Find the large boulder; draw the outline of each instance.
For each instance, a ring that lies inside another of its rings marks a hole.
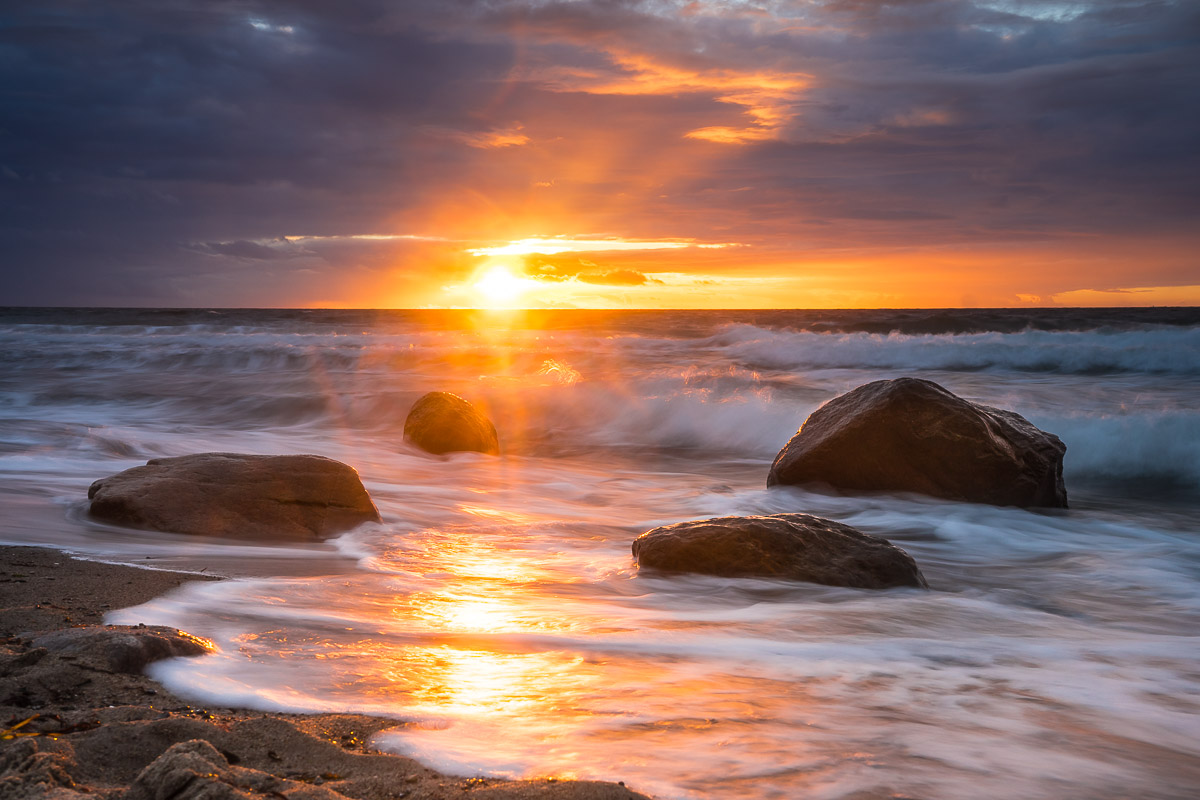
[[[90,514],[99,519],[137,528],[208,536],[260,540],[314,541],[346,531],[364,522],[381,520],[356,471],[344,463],[314,455],[267,456],[224,453],[206,453],[179,457],[153,459],[143,465],[94,482],[89,489]]]
[[[404,437],[420,448],[434,454],[441,454],[458,451],[472,451],[498,455],[499,449],[497,433],[493,423],[466,400],[454,394],[439,391],[426,394],[416,401],[405,420]]]
[[[794,437],[779,452],[768,475],[767,486],[825,484],[841,490],[913,492],[951,500],[1021,507],[1067,507],[1067,498],[1063,478],[1063,459],[1066,447],[1057,436],[1040,430],[1017,413],[969,402],[930,381],[908,377],[868,383],[830,401],[811,414]]]
[[[902,586],[929,588],[913,559],[904,551],[884,539],[865,534],[849,526],[806,514],[782,514],[767,516],[725,517],[687,522],[656,528],[636,538],[631,549],[641,568],[673,573],[699,573],[729,577],[755,577],[778,578],[854,588],[883,589]]]

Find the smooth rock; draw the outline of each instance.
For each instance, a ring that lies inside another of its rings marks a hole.
[[[78,663],[98,669],[138,675],[149,663],[166,658],[202,655],[214,649],[208,641],[173,628],[160,626],[123,626],[109,625],[69,628],[34,636],[30,645],[51,654],[70,657]]]
[[[904,586],[929,588],[913,559],[904,551],[884,539],[863,533],[844,524],[805,514],[782,514],[767,516],[723,517],[687,522],[656,528],[636,538],[631,549],[641,568],[680,573],[699,573],[729,577],[754,577],[777,578],[856,588],[879,589]]]
[[[1063,478],[1063,457],[1067,448],[1057,436],[1040,430],[1017,413],[965,401],[932,381],[906,377],[869,383],[837,397],[813,412],[773,461],[766,485],[825,484],[841,490],[914,492],[944,499],[1008,506],[1035,507],[1067,507],[1067,498]]]
[[[499,449],[497,433],[493,423],[471,404],[457,395],[441,391],[429,393],[418,399],[409,412],[404,425],[404,438],[425,451],[436,454],[460,451],[472,451],[498,455]]]
[[[314,541],[343,532],[362,523],[381,519],[355,469],[338,461],[314,455],[267,456],[224,453],[207,453],[151,460],[146,464],[94,482],[89,489],[90,514],[99,519],[136,528],[189,534],[257,540]]]

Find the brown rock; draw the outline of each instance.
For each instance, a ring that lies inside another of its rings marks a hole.
[[[680,523],[651,530],[637,538],[631,547],[640,567],[668,572],[690,572],[729,577],[756,577],[779,578],[855,588],[881,589],[902,586],[929,588],[911,556],[885,539],[868,535],[846,525],[805,514],[780,514],[768,516],[726,517]]]
[[[1026,507],[1067,507],[1067,498],[1062,474],[1065,446],[1057,436],[1040,430],[1018,414],[966,401],[933,382],[908,377],[870,383],[833,399],[814,412],[778,454],[770,470],[766,485],[826,484],[842,490],[913,492],[951,500]]]
[[[436,454],[459,451],[473,451],[498,455],[499,449],[497,433],[493,423],[468,402],[459,396],[445,392],[431,392],[418,399],[407,416],[404,427],[404,438],[424,450]]]
[[[343,796],[324,787],[279,778],[264,772],[230,765],[226,757],[207,741],[196,739],[173,745],[141,772],[123,797],[127,800],[248,800],[274,794],[292,800],[343,800]]]
[[[94,482],[89,489],[90,513],[98,519],[138,528],[209,536],[275,540],[313,541],[340,533],[368,521],[379,521],[379,514],[354,469],[343,463],[315,455],[266,456],[223,453],[208,453],[151,460],[146,464]]]
[[[69,656],[79,664],[99,669],[132,674],[140,673],[147,664],[166,658],[203,655],[213,648],[208,641],[169,627],[157,626],[122,626],[111,625],[68,628],[33,637],[31,653],[43,652],[61,656]]]
[[[86,788],[77,786],[69,774],[73,753],[69,743],[53,741],[36,742],[29,739],[17,739],[9,744],[0,747],[0,798],[7,800],[84,800]]]

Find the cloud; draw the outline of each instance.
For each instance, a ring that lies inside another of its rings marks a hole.
[[[801,265],[854,252],[876,259],[914,252],[1035,246],[1064,253],[1109,252],[1113,242],[1174,242],[1178,252],[1194,251],[1200,206],[1200,106],[1193,101],[1200,74],[1200,7],[1189,0],[828,0],[819,3],[638,0],[356,0],[328,5],[302,0],[139,0],[93,7],[66,0],[45,0],[0,10],[0,166],[0,260],[7,303],[271,304],[275,285],[246,265],[285,270],[291,252],[274,241],[302,231],[312,282],[287,288],[331,298],[334,287],[383,275],[412,291],[473,268],[471,258],[435,239],[504,243],[532,238],[661,242],[740,242],[753,247],[686,254],[743,273],[767,263]],[[1106,269],[1112,286],[1171,285],[1182,268],[1175,255],[1132,245],[1120,252],[1155,252]],[[603,256],[603,266],[564,268],[570,279],[620,274],[661,275],[667,250]],[[1067,275],[1083,259],[1047,257],[1047,286],[1014,285],[1005,290],[1043,296],[1083,283]],[[365,232],[412,231],[421,241],[350,239]]]
[[[307,253],[290,247],[286,240],[269,243],[263,243],[244,240],[238,240],[231,242],[210,242],[200,244],[201,249],[214,254],[247,260],[274,260],[298,257]]]
[[[520,146],[530,143],[530,137],[522,133],[523,125],[515,125],[507,128],[482,131],[457,131],[451,130],[445,131],[445,135],[462,142],[472,147],[484,149]]]
[[[524,255],[528,254],[549,255],[573,252],[608,252],[678,250],[694,246],[717,248],[731,246],[723,243],[704,244],[682,241],[661,241],[625,240],[613,238],[597,239],[578,237],[558,237],[552,238],[533,237],[510,242],[506,244],[467,249],[472,255],[483,256]]]
[[[539,254],[533,254],[525,257],[523,273],[529,277],[546,282],[557,282],[576,281],[595,285],[616,286],[638,286],[650,284],[662,284],[661,280],[653,278],[638,270],[629,268],[608,268],[588,259],[569,255],[559,256],[546,256]]]
[[[713,125],[686,131],[685,137],[722,143],[743,143],[774,138],[795,115],[794,102],[808,81],[807,76],[762,70],[707,67],[683,67],[657,61],[652,55],[615,49],[606,53],[612,62],[612,70],[590,72],[551,70],[535,75],[562,92],[581,92],[600,95],[647,95],[660,96],[697,92],[712,97],[717,102],[739,107],[744,119],[740,125]]]
[[[615,286],[638,286],[650,283],[662,283],[662,281],[650,278],[646,274],[634,270],[621,269],[608,272],[598,273],[580,273],[575,276],[579,281],[592,284]]]

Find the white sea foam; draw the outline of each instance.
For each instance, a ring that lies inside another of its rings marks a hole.
[[[1018,333],[986,333],[934,335],[846,333],[838,334],[772,330],[740,324],[714,336],[709,343],[724,348],[740,362],[763,368],[790,370],[836,369],[931,370],[969,371],[986,369],[1087,374],[1118,372],[1200,374],[1200,328],[1168,328],[1116,331],[1026,331]]]

